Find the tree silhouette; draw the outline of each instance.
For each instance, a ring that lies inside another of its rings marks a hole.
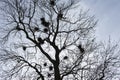
[[[1,32],[1,43],[0,60],[2,68],[1,71],[2,71],[1,78],[5,80],[111,80],[116,77],[118,73],[113,71],[119,68],[119,56],[116,55],[120,52],[119,51],[116,45],[112,45],[114,46],[108,45],[107,47],[101,44],[101,45],[95,42],[94,36],[94,32],[97,21],[94,20],[94,16],[89,16],[87,12],[88,11],[84,11],[78,7],[79,3],[79,0],[65,0],[67,1],[61,0],[1,0],[0,3],[2,4],[1,9],[1,13],[2,13],[7,24],[7,25],[3,26],[0,32]]]

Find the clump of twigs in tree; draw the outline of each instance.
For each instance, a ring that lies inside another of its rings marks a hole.
[[[39,37],[38,40],[38,41],[40,44],[44,44],[44,40]]]
[[[50,79],[51,75],[49,72],[47,75]]]
[[[46,34],[48,32],[48,28],[44,28],[43,32],[44,31]]]
[[[81,44],[78,46],[78,47],[81,53],[84,53],[85,51]]]
[[[25,46],[22,47],[24,51],[25,51],[27,47]]]
[[[47,65],[46,61],[43,65],[46,67]]]
[[[50,23],[46,21],[44,17],[42,18],[41,19],[41,24],[45,27],[49,27]]]
[[[63,60],[64,58],[64,60],[68,59],[68,56],[64,56]]]
[[[55,1],[53,0],[51,0],[50,3],[51,6],[54,6],[55,5]]]
[[[36,27],[34,28],[34,32],[39,31],[39,29],[40,28]]]
[[[53,70],[53,66],[49,66],[49,70],[52,71]]]

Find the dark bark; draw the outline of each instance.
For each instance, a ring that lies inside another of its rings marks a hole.
[[[57,62],[55,63],[54,64],[54,76],[55,76],[54,80],[62,80],[60,74],[59,66]]]

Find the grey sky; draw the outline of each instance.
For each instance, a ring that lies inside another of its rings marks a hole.
[[[82,0],[83,4],[88,8],[89,8],[91,13],[95,15],[98,20],[99,18],[98,26],[97,24],[97,29],[96,33],[97,39],[103,40],[103,41],[109,38],[110,35],[113,41],[114,40],[119,40],[120,38],[120,0]]]
[[[96,32],[96,36],[98,40],[102,40],[103,41],[109,38],[110,35],[112,39],[115,40],[119,40],[120,38],[120,0],[82,0],[82,2],[85,7],[90,9],[91,14],[95,15],[97,17],[95,18],[99,20],[98,23]],[[1,24],[1,20],[0,22]]]

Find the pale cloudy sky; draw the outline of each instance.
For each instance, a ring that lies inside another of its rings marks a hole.
[[[97,25],[96,36],[98,40],[103,40],[101,41],[108,40],[109,36],[111,36],[112,40],[120,40],[120,0],[81,0],[82,4],[88,9],[90,9],[90,13],[94,15],[95,15],[96,19],[97,19],[99,20]],[[0,22],[1,24],[1,20]]]
[[[91,13],[97,17],[95,18],[99,20],[98,23],[96,33],[97,39],[104,41],[104,40],[108,40],[109,36],[111,36],[112,40],[120,40],[120,0],[82,0],[83,5],[85,5],[85,7],[89,8]]]

